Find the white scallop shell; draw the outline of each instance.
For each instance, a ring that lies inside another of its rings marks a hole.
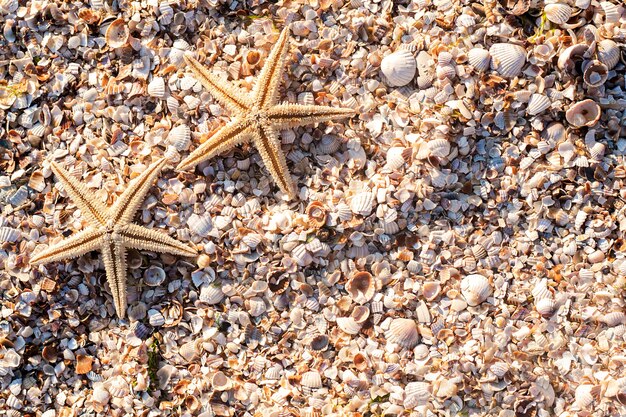
[[[559,122],[553,122],[541,133],[541,137],[553,147],[557,144],[565,139],[566,135],[566,130],[563,124]]]
[[[605,15],[605,23],[618,23],[620,19],[620,15],[621,15],[619,6],[608,1],[605,1],[600,3]]]
[[[165,98],[165,80],[161,77],[154,77],[148,85],[147,90],[148,94],[153,97],[161,98]]]
[[[592,159],[597,160],[601,159],[604,155],[606,148],[606,147],[603,143],[597,142],[591,147],[591,148],[589,152]]]
[[[406,50],[399,50],[383,58],[380,67],[390,86],[403,86],[411,82],[411,81],[415,76],[417,66],[416,61],[412,53]]]
[[[213,285],[204,285],[201,289],[199,297],[200,301],[207,304],[212,305],[220,303],[224,297],[224,294],[220,287]]]
[[[548,279],[544,278],[538,282],[534,287],[531,292],[535,301],[535,302],[542,299],[547,298],[552,298],[552,293],[548,288],[547,284],[547,280]]]
[[[546,110],[551,107],[551,101],[546,95],[534,93],[531,97],[528,103],[527,109],[527,113],[532,116],[542,113]]]
[[[407,156],[410,157],[411,153],[411,148],[399,147],[392,147],[387,151],[386,158],[386,163],[385,168],[392,170],[396,170],[403,166],[407,161]]]
[[[489,369],[496,377],[501,378],[509,371],[509,366],[506,362],[502,361],[498,361],[491,365]]]
[[[359,333],[362,326],[358,323],[351,317],[340,317],[336,319],[338,327],[344,332],[351,335],[355,335]]]
[[[166,278],[166,274],[164,270],[160,267],[156,266],[150,266],[144,273],[144,282],[149,286],[158,286],[162,284]]]
[[[544,11],[547,19],[552,22],[558,25],[565,24],[570,18],[572,14],[572,8],[566,4],[560,3],[553,3],[545,6]]]
[[[430,391],[430,383],[426,382],[410,382],[405,386],[404,391],[404,396],[405,394],[403,406],[407,409],[411,409],[420,406],[427,405],[430,399],[431,394]]]
[[[444,158],[447,157],[450,153],[451,146],[449,141],[445,139],[436,139],[428,142],[428,147],[429,155],[432,156]]]
[[[169,133],[167,137],[167,143],[175,147],[179,151],[183,151],[188,149],[191,144],[191,129],[186,124],[182,124],[173,128]]]
[[[544,298],[535,302],[535,307],[537,311],[544,317],[549,317],[553,315],[555,311],[556,307],[556,303],[554,299],[550,298]]]
[[[312,370],[314,371],[309,371],[303,374],[301,380],[301,385],[309,388],[316,389],[322,387],[322,381],[321,377],[320,372]]]
[[[213,228],[211,218],[208,214],[201,217],[194,213],[189,217],[187,221],[187,225],[192,233],[202,237],[206,237]]]
[[[487,71],[489,69],[491,62],[491,56],[488,50],[481,48],[472,48],[468,53],[468,61],[470,65],[474,67],[476,71],[481,72]]]
[[[403,348],[412,349],[419,343],[419,336],[416,324],[414,320],[405,318],[396,318],[391,323],[389,329],[384,333],[389,342],[397,344]]]
[[[614,327],[622,324],[626,324],[626,314],[619,311],[615,311],[601,316],[600,321],[611,327]]]
[[[608,70],[612,69],[616,66],[620,59],[620,52],[619,47],[615,41],[609,39],[605,39],[597,43],[597,54],[598,60],[607,66]]]
[[[456,68],[452,65],[438,65],[436,69],[436,74],[438,79],[443,80],[447,78],[449,79],[453,78],[456,74]]]
[[[110,398],[110,395],[108,391],[104,388],[103,384],[99,383],[94,387],[92,395],[92,401],[102,405],[107,404]]]
[[[497,71],[501,76],[510,78],[518,76],[521,72],[526,61],[526,51],[522,46],[506,43],[497,43],[492,45],[489,51],[492,58],[491,64],[493,69]]]
[[[16,229],[8,227],[0,227],[0,243],[6,243],[4,242],[12,243],[16,241],[20,236],[20,231]]]
[[[488,279],[482,275],[478,274],[472,274],[466,276],[461,282],[461,292],[469,306],[475,306],[480,304],[484,301],[491,295],[492,289]]]
[[[150,309],[147,313],[150,325],[154,326],[155,327],[161,326],[165,323],[165,319],[161,312],[157,310],[153,309]]]
[[[595,386],[587,384],[583,384],[585,385],[580,385],[576,388],[575,393],[575,398],[574,407],[584,410],[592,404],[594,399],[592,392]]]
[[[372,211],[374,199],[374,194],[371,192],[361,192],[353,197],[350,203],[350,208],[353,213],[358,214],[365,216],[369,215]]]

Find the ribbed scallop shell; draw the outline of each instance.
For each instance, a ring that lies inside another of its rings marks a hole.
[[[161,77],[154,77],[148,85],[147,90],[148,94],[153,97],[161,98],[165,98],[165,80]]]
[[[492,291],[491,286],[487,278],[479,274],[472,274],[466,276],[461,282],[461,293],[470,306],[475,306],[480,304],[488,298]]]
[[[186,124],[182,124],[173,128],[169,133],[167,137],[167,142],[171,145],[175,147],[179,151],[183,151],[188,149],[191,144],[191,129]]]
[[[411,81],[415,76],[417,67],[415,58],[412,53],[406,50],[399,50],[383,58],[381,64],[381,70],[385,76],[390,86],[403,86],[411,82]]]
[[[386,163],[385,168],[392,170],[396,170],[403,166],[409,159],[412,151],[411,148],[397,147],[391,147],[387,152],[386,159]]]
[[[402,347],[409,349],[413,349],[419,342],[419,336],[416,324],[414,320],[405,318],[396,318],[391,323],[389,329],[384,333],[389,342],[397,344]]]
[[[558,25],[565,24],[570,18],[572,14],[572,8],[566,4],[558,3],[550,4],[545,6],[544,11],[547,19],[552,22]]]
[[[617,312],[613,312],[603,315],[600,319],[602,322],[611,327],[617,326],[621,324],[625,324],[626,322],[626,314],[622,312],[616,311]]]
[[[550,290],[548,289],[547,284],[547,279],[543,278],[540,282],[535,285],[531,292],[535,301],[537,301],[546,298],[552,298],[552,294]]]
[[[468,61],[471,66],[473,66],[476,71],[481,72],[487,71],[489,69],[491,62],[491,56],[488,50],[481,48],[472,48],[468,53]]]
[[[179,354],[188,362],[189,362],[196,358],[201,352],[200,345],[197,341],[190,341],[185,343],[181,346],[179,350]]]
[[[374,198],[374,194],[370,192],[361,192],[353,197],[350,203],[350,208],[353,213],[362,215],[366,216],[370,214],[372,210],[373,206]]]
[[[616,66],[620,59],[620,50],[618,45],[613,40],[605,39],[597,43],[597,54],[598,60],[607,66],[608,70],[612,69]]]
[[[213,285],[206,285],[201,288],[199,297],[200,301],[207,304],[212,305],[220,303],[224,297],[224,294],[220,287]]]
[[[323,135],[317,147],[318,152],[322,154],[331,154],[337,151],[341,147],[341,143],[336,136],[330,135]]]
[[[130,31],[128,26],[123,19],[117,19],[110,23],[110,24],[106,31],[105,36],[105,40],[108,46],[112,48],[119,48],[126,45],[128,41],[130,35]]]
[[[211,218],[208,214],[203,216],[199,216],[194,213],[189,217],[187,221],[187,225],[192,233],[202,237],[206,237],[213,228]]]
[[[336,319],[337,325],[342,331],[346,333],[351,335],[355,335],[359,333],[362,326],[358,323],[351,317],[340,317]]]
[[[165,323],[165,319],[161,312],[157,310],[153,309],[150,309],[147,313],[150,325],[157,327],[161,326]]]
[[[312,389],[316,389],[322,387],[322,381],[320,373],[314,370],[313,371],[309,371],[303,374],[301,380],[301,385]]]
[[[559,122],[552,122],[541,134],[541,138],[553,146],[564,140],[566,136],[566,132],[565,128],[563,124]]]
[[[538,94],[534,93],[531,97],[528,103],[527,111],[529,115],[533,116],[542,113],[546,110],[551,107],[551,100],[546,96],[542,94]]]
[[[618,23],[620,19],[620,10],[619,6],[608,1],[600,2],[600,6],[601,6],[605,15],[605,23]]]
[[[375,282],[371,274],[366,271],[355,272],[346,285],[346,289],[354,301],[360,304],[363,304],[371,300],[375,292],[376,288]]]
[[[518,76],[521,72],[526,61],[526,51],[522,46],[505,43],[495,43],[489,50],[492,60],[491,64],[493,69],[497,71],[501,76],[510,78]]]
[[[150,266],[144,273],[144,281],[146,285],[151,286],[158,286],[162,284],[166,278],[166,274],[164,270],[160,267],[156,266]]]
[[[428,142],[428,147],[429,155],[432,156],[444,158],[448,156],[450,153],[451,146],[449,141],[445,139],[436,139]]]
[[[12,243],[16,241],[20,237],[20,233],[19,230],[13,228],[7,227],[0,227],[0,243],[6,243],[4,242]]]
[[[431,394],[430,391],[430,383],[426,382],[410,382],[405,386],[404,393],[404,402],[403,404],[406,409],[411,409],[420,406],[426,405],[430,399]]]
[[[604,84],[608,78],[608,66],[598,60],[589,63],[586,67],[583,74],[583,79],[586,84],[591,87],[597,88]]]
[[[556,303],[554,299],[550,298],[544,298],[535,302],[535,307],[537,311],[544,317],[549,317],[553,315],[555,311],[556,307]]]

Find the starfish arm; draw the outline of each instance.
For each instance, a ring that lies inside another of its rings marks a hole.
[[[175,255],[191,257],[197,256],[196,250],[172,238],[162,231],[155,229],[150,229],[134,224],[128,224],[121,233],[124,239],[126,247],[141,250],[145,250],[162,253],[167,253]]]
[[[67,193],[73,202],[81,211],[81,212],[92,225],[104,225],[106,222],[106,206],[94,198],[90,198],[94,193],[78,181],[67,171],[54,161],[51,165],[53,171],[62,184],[64,189]]]
[[[263,126],[257,129],[253,137],[257,148],[262,158],[265,165],[281,190],[292,199],[295,198],[295,187],[286,164],[285,156],[281,148],[277,133],[272,127],[267,126]]]
[[[203,65],[191,56],[184,55],[184,59],[186,63],[200,82],[211,96],[222,105],[232,112],[247,112],[251,106],[251,100],[248,94],[235,86],[231,83],[224,79],[211,74]]]
[[[235,119],[220,129],[196,149],[177,166],[176,170],[180,171],[188,169],[214,156],[225,152],[232,148],[249,140],[251,132],[248,124],[239,119]]]
[[[110,212],[111,214],[109,219],[115,224],[126,224],[132,221],[134,215],[141,205],[146,195],[156,178],[167,161],[164,157],[151,164],[143,173],[127,184],[125,190],[112,207]]]
[[[66,239],[64,239],[35,255],[30,261],[31,265],[35,265],[57,261],[65,259],[72,259],[94,250],[99,249],[102,243],[102,237],[105,233],[92,227],[86,229],[77,233]]]
[[[324,122],[332,120],[351,117],[357,113],[351,108],[336,108],[324,106],[289,104],[279,104],[270,108],[267,114],[271,124],[278,129],[284,129],[309,124]]]
[[[102,246],[102,256],[105,267],[107,279],[113,298],[116,311],[119,318],[124,319],[127,306],[127,293],[126,282],[127,274],[126,251],[123,245],[109,238]]]
[[[268,109],[277,99],[278,89],[284,70],[284,66],[289,48],[289,36],[290,27],[286,26],[282,31],[277,42],[272,49],[260,73],[253,90],[254,105],[261,109]]]

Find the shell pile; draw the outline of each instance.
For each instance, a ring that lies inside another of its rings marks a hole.
[[[626,414],[626,255],[626,62],[626,9],[620,0],[442,0],[146,1],[0,1],[0,291],[0,413],[9,416],[157,415],[214,416],[433,416],[438,415],[533,416],[614,416]],[[280,133],[290,169],[298,184],[298,199],[281,201],[258,155],[243,146],[184,173],[164,172],[141,208],[138,223],[164,229],[179,241],[193,243],[202,253],[193,261],[148,252],[128,251],[128,321],[117,321],[99,257],[89,255],[32,269],[28,261],[34,249],[82,229],[81,214],[54,181],[49,161],[61,161],[102,201],[110,204],[156,155],[166,155],[175,164],[230,117],[182,64],[185,51],[194,51],[210,70],[246,91],[253,88],[278,32],[290,23],[292,45],[280,98],[288,102],[355,108],[359,115],[348,122],[303,127]]]

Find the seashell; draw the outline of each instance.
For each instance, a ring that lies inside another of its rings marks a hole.
[[[138,302],[138,303],[129,307],[128,316],[130,320],[135,321],[143,320],[146,316],[147,312],[147,308],[145,303],[141,302]]]
[[[619,6],[608,1],[600,2],[600,5],[603,10],[605,17],[604,23],[618,23],[620,19],[621,14]]]
[[[427,301],[432,301],[436,299],[440,293],[441,287],[439,282],[431,281],[427,281],[422,284],[422,294]]]
[[[124,20],[120,18],[115,20],[109,24],[105,34],[105,40],[107,44],[110,48],[119,48],[125,46],[128,42],[130,35],[130,31],[128,26]]]
[[[590,61],[588,65],[585,68],[583,74],[583,79],[586,84],[591,87],[597,88],[604,84],[608,78],[608,67],[604,64],[598,60],[594,61]]]
[[[532,116],[542,113],[546,110],[551,107],[551,101],[546,95],[540,94],[533,94],[530,99],[528,103],[527,109],[527,113]]]
[[[580,44],[573,45],[565,49],[559,56],[557,63],[558,68],[567,72],[572,73],[576,73],[576,63],[582,60],[584,56],[587,52],[589,48],[588,46],[582,43],[578,43]]]
[[[526,50],[522,47],[517,45],[506,43],[496,43],[490,47],[489,52],[492,58],[491,67],[504,77],[511,78],[518,76],[521,72],[526,60]]]
[[[254,297],[246,301],[246,305],[249,313],[251,317],[258,317],[265,313],[267,309],[265,302],[262,298],[258,297]]]
[[[539,300],[535,302],[535,307],[538,313],[547,318],[553,315],[555,311],[556,307],[556,303],[554,299],[546,297]]]
[[[152,329],[141,322],[137,321],[131,327],[131,329],[136,337],[142,340],[146,339],[151,335],[153,330]]]
[[[13,194],[8,197],[8,201],[12,206],[16,207],[20,206],[26,202],[29,198],[29,192],[26,186],[21,186],[20,188],[16,190]]]
[[[187,220],[187,225],[190,231],[195,234],[202,237],[206,237],[213,228],[211,217],[207,214],[202,217],[198,216],[197,214],[193,213]]]
[[[187,362],[191,362],[193,360],[201,353],[200,344],[198,341],[189,341],[180,346],[179,353]]]
[[[389,85],[393,87],[399,87],[410,83],[415,76],[417,67],[416,60],[410,51],[402,49],[384,57],[381,62],[380,67],[387,80]]]
[[[154,309],[150,309],[147,313],[150,325],[157,327],[161,326],[165,323],[165,319],[161,312],[159,311]]]
[[[581,384],[576,388],[574,396],[575,397],[574,406],[575,407],[582,410],[586,409],[593,403],[594,399],[593,393],[594,386],[587,384]]]
[[[199,300],[207,304],[212,305],[220,303],[224,297],[224,293],[220,287],[213,285],[204,285],[201,289],[199,297]]]
[[[489,369],[496,377],[501,378],[505,376],[505,375],[509,370],[509,366],[506,362],[502,361],[498,361],[491,365]]]
[[[612,70],[616,66],[620,59],[620,51],[619,47],[616,42],[610,39],[605,39],[597,43],[597,59],[601,62],[606,66],[608,70]]]
[[[17,11],[17,10],[19,6],[19,1],[17,0],[0,0],[0,11],[4,14],[11,14]]]
[[[57,361],[58,355],[58,351],[56,347],[52,345],[46,345],[42,350],[42,354],[43,359],[47,361],[52,363]]]
[[[549,21],[554,23],[558,25],[562,25],[566,23],[572,15],[572,8],[566,4],[560,3],[552,3],[554,4],[549,4],[544,7],[544,12],[546,17]]]
[[[587,259],[589,263],[594,264],[598,263],[603,262],[605,258],[605,253],[600,250],[596,250],[588,255]]]
[[[363,304],[371,300],[376,290],[375,282],[371,274],[366,271],[358,271],[352,275],[346,285],[346,289],[354,301],[360,304]]]
[[[353,213],[358,214],[365,216],[369,215],[372,211],[374,199],[374,194],[371,192],[361,192],[353,197],[350,203],[350,208]]]
[[[165,98],[165,80],[161,77],[154,77],[148,85],[147,90],[148,94],[153,97],[160,98]]]
[[[539,300],[546,298],[552,298],[552,293],[549,289],[547,285],[547,280],[548,279],[544,278],[536,284],[533,288],[531,292],[536,303]]]
[[[332,154],[340,148],[341,144],[337,137],[332,135],[323,135],[317,147],[318,152],[322,154]]]
[[[303,389],[303,393],[306,395],[310,395],[316,390],[322,387],[322,381],[320,373],[317,371],[313,370],[311,371],[305,372],[302,376],[300,383]]]
[[[308,205],[305,212],[309,219],[308,223],[311,228],[316,229],[320,228],[326,224],[327,216],[328,211],[324,204],[318,201],[314,201]]]
[[[552,122],[541,134],[541,138],[553,146],[565,140],[566,136],[566,130],[563,124],[558,122]]]
[[[572,105],[566,112],[566,121],[575,127],[592,126],[601,118],[601,110],[599,105],[591,99],[586,99]]]
[[[481,72],[487,71],[489,69],[491,62],[491,56],[488,50],[481,48],[472,48],[468,53],[468,61],[471,66],[473,66],[476,71]]]
[[[426,382],[411,382],[405,385],[404,392],[404,401],[403,406],[407,409],[411,409],[419,406],[423,406],[428,404],[431,395],[430,390],[430,383]]]
[[[438,66],[437,65],[436,72],[437,78],[440,80],[449,79],[453,78],[456,74],[456,70],[454,66],[450,65],[446,65],[440,66],[442,65]]]
[[[161,285],[164,281],[166,277],[165,271],[161,268],[157,266],[150,266],[144,273],[144,281],[146,285],[154,287]]]
[[[449,141],[445,139],[436,139],[428,142],[428,150],[430,155],[433,156],[443,158],[447,157],[450,153],[451,146]]]
[[[311,349],[315,350],[316,351],[321,351],[325,349],[328,346],[329,342],[328,336],[324,335],[317,335],[311,340],[310,345]]]
[[[609,326],[610,327],[614,327],[622,324],[626,324],[626,314],[620,311],[616,311],[601,316],[600,321]]]
[[[606,147],[603,143],[597,142],[590,148],[592,149],[589,150],[591,158],[595,160],[601,160],[604,155],[606,148]]]
[[[522,15],[528,11],[531,4],[531,0],[497,0],[507,13],[511,15],[518,16]],[[495,1],[493,4],[495,5]]]
[[[16,242],[20,236],[21,234],[19,230],[13,228],[7,227],[0,227],[0,243],[6,243],[4,242],[12,243]]]
[[[384,333],[389,342],[397,344],[403,348],[412,349],[419,343],[419,336],[416,324],[414,320],[405,318],[397,318],[392,320],[389,329]]]
[[[40,192],[44,190],[45,186],[45,179],[42,172],[38,170],[32,173],[29,179],[28,186],[36,191]]]
[[[344,332],[351,335],[354,335],[359,333],[362,326],[358,323],[351,317],[339,317],[336,321],[339,328]]]
[[[188,149],[191,144],[191,129],[186,124],[182,124],[173,128],[169,133],[167,137],[167,142],[179,151],[183,151]]]
[[[94,388],[92,395],[92,401],[101,405],[103,405],[107,404],[110,398],[110,395],[108,391],[104,388],[103,384],[99,383]]]
[[[93,359],[93,357],[86,355],[78,354],[76,357],[76,373],[79,374],[85,374],[89,373],[92,369]]]
[[[492,291],[491,286],[488,279],[482,275],[478,274],[472,274],[466,276],[461,282],[461,292],[469,306],[475,306],[480,304],[490,296]]]
[[[358,306],[353,309],[353,310],[350,317],[352,317],[354,321],[358,324],[363,324],[367,319],[369,317],[370,311],[369,307],[365,306]]]
[[[392,170],[396,170],[400,168],[410,159],[412,151],[411,148],[397,147],[392,147],[387,151],[386,158],[386,163],[385,168]]]
[[[218,391],[224,391],[229,390],[232,386],[232,381],[222,372],[218,370],[211,378],[211,384],[214,389]]]

